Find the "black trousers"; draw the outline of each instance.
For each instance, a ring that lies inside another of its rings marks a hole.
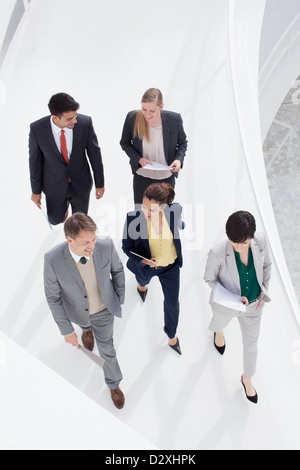
[[[174,188],[175,188],[175,177],[173,174],[171,177],[164,179],[160,180],[148,178],[142,176],[137,174],[135,174],[133,180],[133,181],[134,203],[137,205],[142,204],[142,201],[144,193],[148,186],[149,186],[153,183],[161,182],[165,182],[169,184]]]
[[[49,222],[52,225],[57,225],[61,223],[64,219],[68,208],[71,203],[73,215],[76,212],[82,212],[86,214],[88,213],[90,193],[84,198],[78,197],[75,193],[71,183],[69,183],[68,190],[66,194],[63,198],[58,198],[46,196],[47,213]]]

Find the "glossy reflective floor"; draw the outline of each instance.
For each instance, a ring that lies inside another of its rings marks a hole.
[[[246,400],[239,380],[242,372],[242,347],[238,325],[234,321],[226,330],[227,353],[221,358],[214,349],[212,336],[208,329],[211,314],[208,304],[209,290],[202,280],[208,249],[224,237],[224,225],[228,215],[239,207],[255,212],[255,197],[240,161],[240,174],[231,171],[238,146],[238,128],[227,67],[228,15],[226,1],[217,0],[212,3],[194,0],[183,3],[176,0],[152,1],[150,15],[146,13],[144,2],[101,2],[89,0],[83,3],[78,0],[32,2],[32,17],[25,20],[14,41],[3,70],[7,91],[7,104],[1,107],[0,126],[2,131],[0,168],[3,176],[0,204],[2,219],[1,239],[3,288],[0,327],[3,332],[93,400],[96,407],[102,407],[161,449],[299,449],[300,346],[298,342],[299,332],[274,268],[271,292],[273,302],[266,307],[261,334],[258,370],[253,382],[259,394],[259,404],[254,406]],[[182,113],[189,144],[185,166],[177,182],[176,200],[183,205],[187,228],[182,235],[184,254],[181,290],[181,316],[178,334],[184,354],[180,357],[169,348],[163,330],[162,296],[159,282],[151,282],[146,304],[141,306],[133,276],[126,269],[127,291],[123,319],[115,322],[115,343],[124,378],[122,385],[127,404],[122,411],[114,409],[100,369],[88,356],[65,345],[50,314],[43,292],[43,254],[63,239],[61,226],[51,231],[43,215],[30,201],[27,143],[30,122],[48,114],[47,103],[51,95],[64,90],[81,103],[81,112],[92,116],[103,154],[106,178],[106,192],[103,200],[97,203],[92,194],[90,214],[97,222],[101,233],[109,233],[114,239],[122,260],[127,262],[120,249],[122,229],[126,213],[132,206],[132,178],[127,158],[118,145],[126,112],[139,107],[143,91],[152,86],[158,87],[164,92],[165,108]]]

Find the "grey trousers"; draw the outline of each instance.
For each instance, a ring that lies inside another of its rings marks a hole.
[[[263,310],[263,306],[257,309],[260,300],[257,300],[246,307],[246,312],[240,312],[227,308],[215,303],[212,306],[213,317],[209,327],[210,330],[214,332],[219,332],[225,328],[233,318],[237,317],[241,328],[243,345],[243,353],[244,375],[252,378],[256,371],[258,348],[258,342]]]
[[[81,327],[84,331],[88,331],[92,329],[96,341],[100,356],[104,361],[103,370],[107,386],[111,389],[117,389],[123,377],[118,363],[113,341],[113,336],[114,316],[106,309],[105,309],[95,314],[89,316],[91,325],[85,327]]]

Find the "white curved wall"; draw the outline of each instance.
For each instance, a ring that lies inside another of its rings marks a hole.
[[[260,395],[260,405],[254,409],[245,403],[239,380],[242,371],[240,334],[235,322],[226,330],[227,352],[221,363],[212,345],[212,338],[207,329],[211,314],[208,304],[208,288],[201,280],[209,248],[224,237],[224,225],[229,214],[238,209],[247,209],[255,214],[259,229],[265,230],[271,243],[277,242],[266,186],[262,155],[259,151],[260,134],[258,104],[257,73],[264,2],[188,0],[183,6],[181,0],[152,1],[152,9],[161,13],[150,20],[144,2],[134,0],[129,2],[89,0],[43,0],[33,1],[13,41],[0,75],[7,88],[7,101],[0,111],[0,127],[4,133],[0,143],[1,155],[8,156],[0,161],[1,174],[10,176],[1,188],[0,208],[3,220],[9,221],[9,229],[1,234],[1,246],[9,246],[1,256],[5,269],[0,330],[94,401],[95,408],[102,407],[155,446],[164,449],[220,449],[299,448],[298,435],[300,382],[297,364],[291,357],[291,347],[298,338],[294,320],[295,311],[289,300],[277,266],[277,249],[271,288],[272,304],[267,306],[262,332],[259,367],[255,382]],[[28,170],[27,141],[30,122],[46,114],[49,97],[57,91],[67,91],[81,103],[81,111],[93,117],[103,154],[106,176],[106,196],[99,204],[92,198],[90,212],[102,230],[113,234],[120,256],[120,239],[125,213],[132,201],[131,178],[128,162],[118,144],[126,112],[139,106],[141,95],[149,86],[159,86],[164,93],[165,107],[181,113],[189,141],[188,156],[176,188],[176,199],[183,205],[187,229],[182,235],[184,258],[181,293],[181,318],[178,333],[184,354],[179,358],[172,354],[162,330],[162,299],[158,283],[152,283],[145,306],[140,306],[133,277],[126,270],[127,292],[123,318],[115,324],[115,342],[124,378],[123,387],[126,397],[126,407],[121,412],[114,410],[97,366],[87,357],[64,344],[50,315],[43,293],[42,273],[44,252],[63,239],[60,227],[52,233],[42,215],[31,203]],[[273,373],[274,363],[281,379],[279,384]]]

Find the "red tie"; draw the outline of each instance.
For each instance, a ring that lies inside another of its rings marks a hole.
[[[61,153],[67,164],[69,163],[69,160],[67,148],[65,135],[64,130],[61,130],[61,135],[60,139],[61,145]]]

